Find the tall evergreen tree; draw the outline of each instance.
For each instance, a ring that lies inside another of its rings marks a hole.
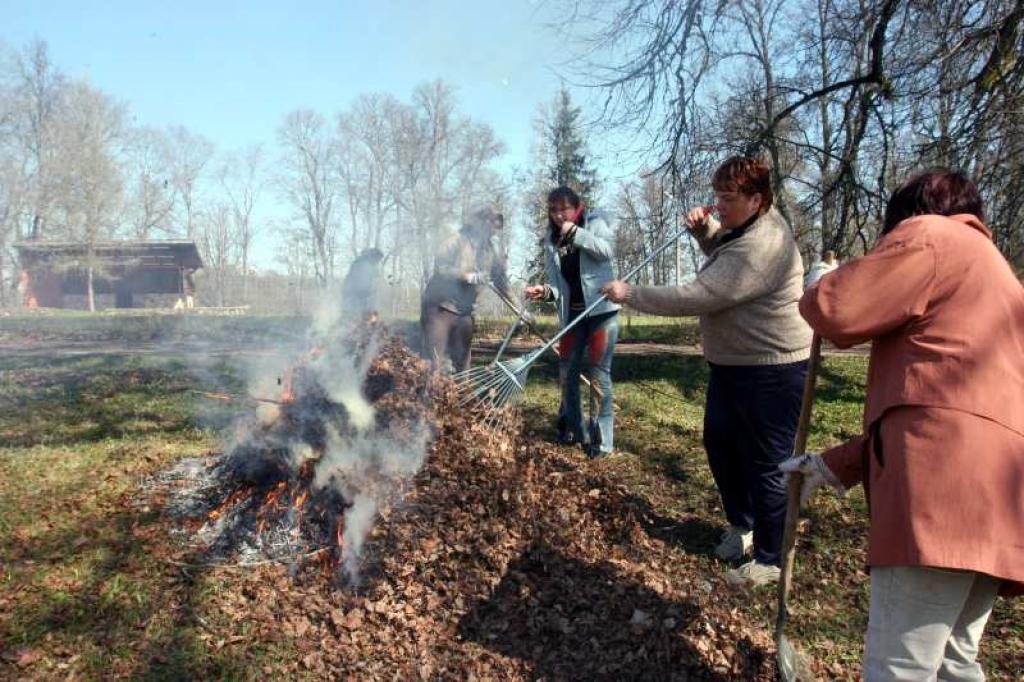
[[[542,241],[547,233],[548,216],[546,199],[549,191],[558,186],[568,186],[579,194],[585,205],[590,206],[598,191],[597,170],[591,165],[592,161],[589,149],[583,136],[582,108],[573,104],[569,91],[563,86],[550,104],[542,109],[538,122],[539,143],[537,151],[537,169],[526,198],[530,218],[537,227],[537,245],[528,264],[528,274],[531,284],[545,279]]]
[[[582,136],[581,108],[573,105],[569,91],[563,87],[556,96],[549,118],[545,123],[546,140],[549,148],[546,172],[548,180],[552,186],[568,186],[575,190],[588,206],[593,198],[597,188],[597,171],[588,165],[590,158],[589,150]]]

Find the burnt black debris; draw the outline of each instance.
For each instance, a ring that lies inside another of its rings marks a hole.
[[[428,388],[427,366],[408,351],[399,339],[389,336],[382,325],[372,324],[350,329],[332,339],[320,339],[314,347],[300,356],[278,382],[281,388],[278,404],[244,415],[233,426],[234,439],[224,453],[202,460],[188,460],[163,476],[164,483],[176,487],[166,511],[197,526],[190,540],[203,561],[248,563],[278,561],[295,563],[299,557],[318,555],[323,566],[338,566],[345,554],[346,515],[359,497],[371,497],[374,516],[380,503],[392,502],[404,481],[418,469],[426,447]],[[342,397],[331,395],[339,386],[357,401],[365,399],[372,408],[374,419],[360,430]],[[393,465],[402,452],[401,466]]]

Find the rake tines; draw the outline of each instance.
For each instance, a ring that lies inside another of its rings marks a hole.
[[[457,388],[463,397],[458,406],[472,412],[482,412],[484,416],[483,422],[489,426],[495,425],[501,416],[503,407],[518,402],[525,389],[525,384],[534,353],[514,360],[494,362],[458,373],[452,376]]]
[[[603,294],[597,298],[541,347],[514,361],[497,361],[485,366],[464,371],[453,376],[458,388],[465,396],[460,406],[465,406],[472,410],[483,409],[486,413],[485,421],[494,420],[501,407],[518,400],[523,393],[529,368],[543,353],[552,347],[607,299]],[[689,230],[684,228],[652,252],[630,271],[622,276],[622,280],[629,280],[657,256]],[[499,353],[504,352],[518,319],[503,343]],[[517,315],[522,320],[522,312]]]

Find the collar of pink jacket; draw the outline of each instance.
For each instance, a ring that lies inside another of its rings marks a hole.
[[[972,214],[956,214],[948,217],[953,220],[963,223],[977,230],[986,236],[990,241],[992,238],[992,233],[978,218],[978,217]]]

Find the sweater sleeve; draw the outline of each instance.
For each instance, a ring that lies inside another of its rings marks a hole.
[[[554,256],[552,249],[548,244],[542,243],[541,247],[543,252],[544,265],[548,281],[545,285],[545,300],[553,302],[557,302],[559,298],[560,294],[557,283],[559,274],[557,260]]]
[[[599,260],[610,260],[613,255],[613,244],[614,236],[612,228],[601,215],[597,214],[588,217],[585,228],[577,230],[572,243],[581,250],[586,252],[592,257]]]
[[[690,316],[714,313],[734,306],[767,293],[772,285],[762,268],[757,267],[739,251],[724,251],[701,271],[695,280],[680,286],[633,286],[627,304],[639,311],[666,316]]]
[[[871,252],[860,258],[850,261],[824,276],[804,294],[800,302],[800,312],[814,330],[840,347],[849,347],[889,333],[924,314],[936,279],[937,261],[933,247],[928,241],[912,234],[903,236],[913,226],[905,225],[885,237]]]
[[[841,482],[844,487],[848,489],[862,482],[865,473],[863,469],[864,461],[864,452],[867,445],[867,436],[860,435],[845,443],[825,451],[822,456],[826,464]]]
[[[680,286],[632,286],[630,298],[626,302],[630,307],[638,311],[656,315],[677,317],[700,315],[729,306],[726,300],[705,287],[699,279]]]

